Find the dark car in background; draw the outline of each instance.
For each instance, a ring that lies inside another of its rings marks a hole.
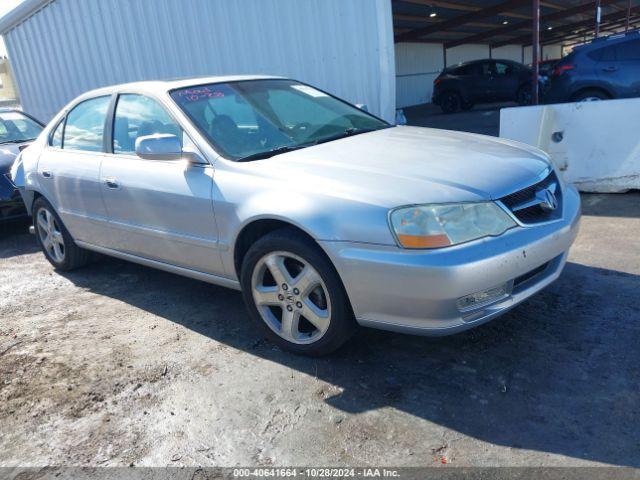
[[[640,31],[636,31],[599,38],[588,44],[575,48],[572,52],[557,63],[553,69],[549,84],[543,95],[543,103],[550,103],[573,102],[635,97],[640,97]]]
[[[522,64],[508,60],[497,60],[490,59],[466,62],[446,68],[434,81],[433,103],[439,105],[444,113],[452,113],[462,110],[470,110],[475,104],[505,101],[514,101],[523,105],[531,103],[531,69]]]
[[[28,216],[23,201],[10,176],[10,171],[16,157],[26,147],[38,136],[44,127],[39,121],[21,111],[13,109],[0,109],[0,221],[19,219]]]

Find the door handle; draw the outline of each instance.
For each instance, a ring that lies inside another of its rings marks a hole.
[[[42,176],[45,178],[52,178],[53,176],[52,172],[47,170],[43,170],[42,172]]]
[[[116,189],[120,188],[119,185],[118,181],[114,178],[112,177],[108,177],[104,179],[104,182],[108,188],[112,189]]]
[[[603,68],[603,71],[608,72],[613,72],[618,70],[618,67],[612,66],[608,66],[610,67]]]

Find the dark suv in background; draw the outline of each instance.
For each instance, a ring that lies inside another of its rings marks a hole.
[[[552,72],[549,84],[543,95],[543,103],[554,103],[598,100],[619,98],[640,97],[640,31],[627,32],[629,33],[603,37],[585,45],[576,48],[568,55],[557,63]]]
[[[484,103],[500,101],[515,101],[523,105],[531,102],[531,70],[523,64],[507,60],[478,60],[459,64],[446,68],[434,81],[433,103],[439,105],[445,114],[470,109],[477,103]]]

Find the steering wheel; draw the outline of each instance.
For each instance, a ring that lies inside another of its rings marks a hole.
[[[312,125],[308,122],[302,122],[295,125],[291,128],[291,131],[297,139],[305,139],[309,137],[313,133],[312,129]]]

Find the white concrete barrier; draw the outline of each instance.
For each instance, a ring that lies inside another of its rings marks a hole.
[[[630,99],[509,108],[502,109],[500,113],[500,137],[516,140],[535,146],[547,152],[568,181],[574,183],[581,191],[594,192],[622,192],[632,189],[640,189],[640,98]]]

